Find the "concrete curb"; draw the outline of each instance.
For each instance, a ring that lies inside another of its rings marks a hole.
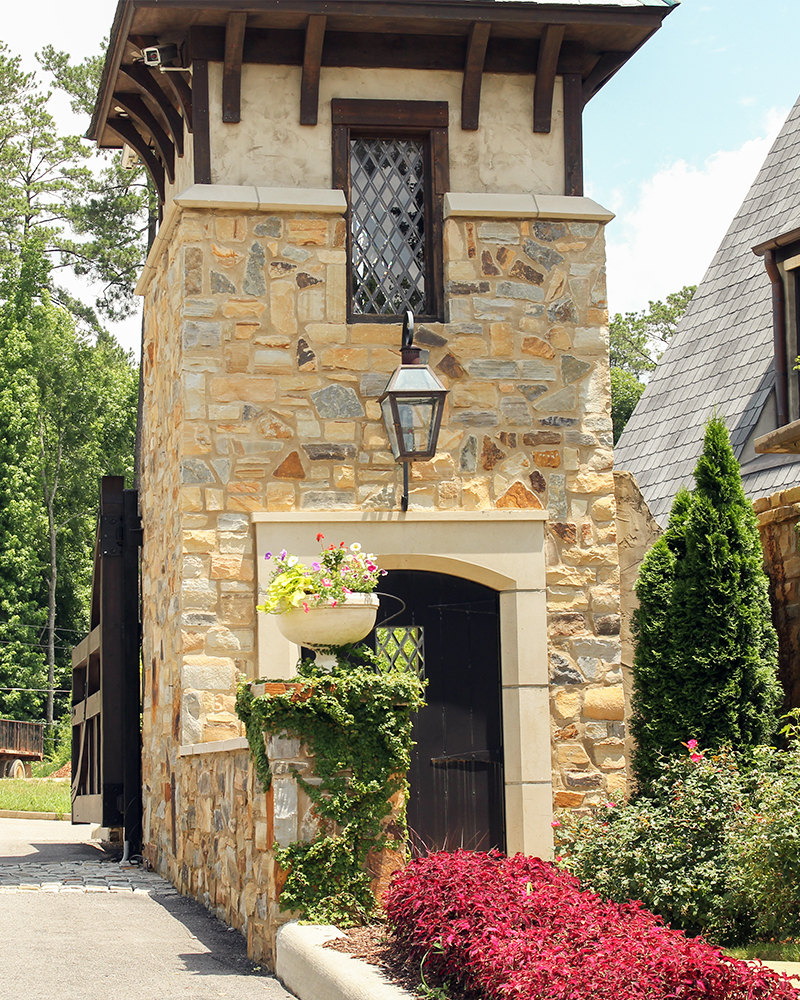
[[[71,822],[71,816],[68,814],[64,814],[52,812],[33,812],[4,810],[0,810],[0,818],[11,819],[50,820]]]
[[[291,922],[278,929],[276,950],[276,975],[299,1000],[415,1000],[410,993],[388,982],[377,968],[349,955],[321,947],[325,942],[345,935],[336,927],[329,925],[302,925],[296,922]]]

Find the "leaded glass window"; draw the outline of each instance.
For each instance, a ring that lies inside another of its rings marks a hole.
[[[352,310],[353,314],[400,315],[409,309],[418,314],[427,313],[426,280],[428,266],[426,244],[426,142],[410,138],[398,139],[354,137],[350,139],[350,199]]]
[[[420,679],[425,680],[423,628],[411,626],[391,627],[379,627],[375,629],[376,641],[376,653],[381,661],[389,668],[400,667],[412,670]]]

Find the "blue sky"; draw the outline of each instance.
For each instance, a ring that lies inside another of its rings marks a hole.
[[[666,17],[661,28],[586,107],[585,120],[586,192],[618,215],[607,231],[609,254],[609,302],[612,312],[646,307],[647,301],[700,280],[779,128],[800,93],[800,2],[796,0],[685,0]]]
[[[654,36],[587,106],[585,117],[586,192],[618,215],[607,231],[609,262],[609,302],[612,312],[644,308],[648,301],[700,280],[782,122],[800,93],[800,0],[683,0]],[[96,51],[113,18],[116,0],[83,0],[77,5],[58,0],[40,0],[34,26],[27,6],[19,3],[4,9],[0,37],[34,69],[34,49],[49,42],[80,57]],[[128,346],[138,348],[139,326],[136,318],[115,331]],[[69,117],[63,104],[59,114]]]

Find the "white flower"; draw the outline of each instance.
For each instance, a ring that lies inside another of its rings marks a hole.
[[[361,547],[360,543],[356,542],[355,542],[350,545],[350,550],[355,553],[360,552],[361,548]]]
[[[291,556],[288,560],[288,564],[289,566],[293,566],[297,564],[298,562],[298,557],[296,556]]]

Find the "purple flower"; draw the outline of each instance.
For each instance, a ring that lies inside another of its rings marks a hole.
[[[270,560],[272,556],[272,553],[270,552],[266,552],[265,554],[265,558],[266,560]]]
[[[284,548],[284,550],[282,550],[279,556],[280,560],[285,560],[287,557],[287,552]]]
[[[321,566],[319,562],[312,562],[311,566],[312,570],[318,572],[321,570]]]

